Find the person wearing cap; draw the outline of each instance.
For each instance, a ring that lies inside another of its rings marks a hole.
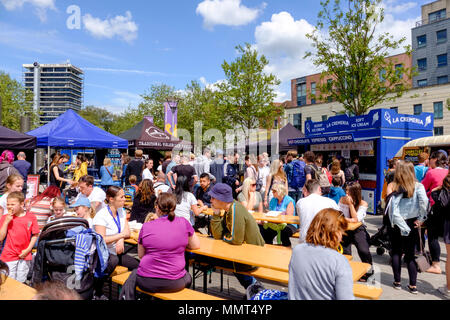
[[[74,208],[76,213],[79,218],[83,218],[87,220],[89,224],[89,228],[91,228],[92,230],[93,224],[93,217],[95,213],[91,207],[91,205],[89,199],[84,197],[80,197],[75,203],[69,206],[70,208]]]
[[[234,245],[241,245],[244,243],[261,246],[265,245],[264,240],[260,233],[258,225],[253,217],[241,203],[233,199],[231,186],[223,183],[218,183],[208,192],[211,197],[211,202],[214,213],[210,223],[212,235],[216,239],[224,241]],[[239,271],[246,271],[254,269],[255,267],[217,259],[215,262],[225,267],[229,267]],[[253,277],[235,273],[236,278],[245,289],[256,281]],[[220,218],[220,209],[225,211],[224,216]]]

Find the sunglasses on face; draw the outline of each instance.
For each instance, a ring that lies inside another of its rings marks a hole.
[[[256,187],[256,182],[255,184],[251,184],[252,187]]]

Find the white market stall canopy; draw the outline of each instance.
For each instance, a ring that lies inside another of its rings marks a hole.
[[[428,146],[426,147],[450,146],[450,135],[445,135],[441,136],[434,136],[421,138],[410,141],[403,146],[397,153],[394,157],[402,157],[403,153],[403,148],[416,147],[423,147]]]

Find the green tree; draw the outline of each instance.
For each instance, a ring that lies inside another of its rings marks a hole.
[[[346,110],[356,115],[365,114],[369,108],[385,101],[393,101],[409,89],[407,78],[411,79],[413,70],[403,67],[395,69],[395,62],[391,59],[387,59],[391,50],[398,49],[406,41],[405,37],[396,42],[388,32],[376,36],[376,29],[384,19],[384,11],[380,5],[383,0],[334,0],[334,5],[330,5],[331,0],[322,0],[321,4],[322,8],[318,15],[318,21],[314,31],[306,36],[313,41],[314,53],[308,52],[305,57],[312,57],[314,64],[324,70],[321,83],[317,85],[319,100],[323,101],[331,99],[342,103]],[[412,54],[410,46],[403,47],[408,55]],[[323,81],[327,78],[333,81]],[[316,98],[313,94],[311,98]]]
[[[0,95],[2,102],[2,110],[1,125],[17,131],[20,131],[20,116],[29,116],[31,121],[31,129],[34,129],[37,125],[37,113],[33,110],[32,99],[32,92],[26,89],[17,81],[13,79],[7,74],[1,71],[0,72]]]
[[[103,108],[97,107],[91,105],[83,107],[79,112],[79,115],[85,119],[98,127],[103,129],[108,132],[112,133],[114,127],[118,119],[118,116],[114,114]]]
[[[218,103],[218,108],[226,121],[233,125],[241,128],[245,131],[247,129],[253,129],[261,127],[266,128],[271,128],[274,120],[280,111],[274,106],[273,101],[275,97],[275,91],[274,87],[281,83],[273,74],[268,74],[263,71],[269,62],[264,55],[259,56],[257,51],[253,49],[250,44],[246,43],[245,47],[240,45],[236,47],[240,55],[236,60],[230,63],[224,61],[222,66],[226,79],[217,85],[219,90],[216,94]]]

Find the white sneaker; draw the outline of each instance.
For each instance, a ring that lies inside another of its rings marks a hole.
[[[450,299],[450,290],[445,286],[441,287],[439,287],[438,290],[445,298]]]

